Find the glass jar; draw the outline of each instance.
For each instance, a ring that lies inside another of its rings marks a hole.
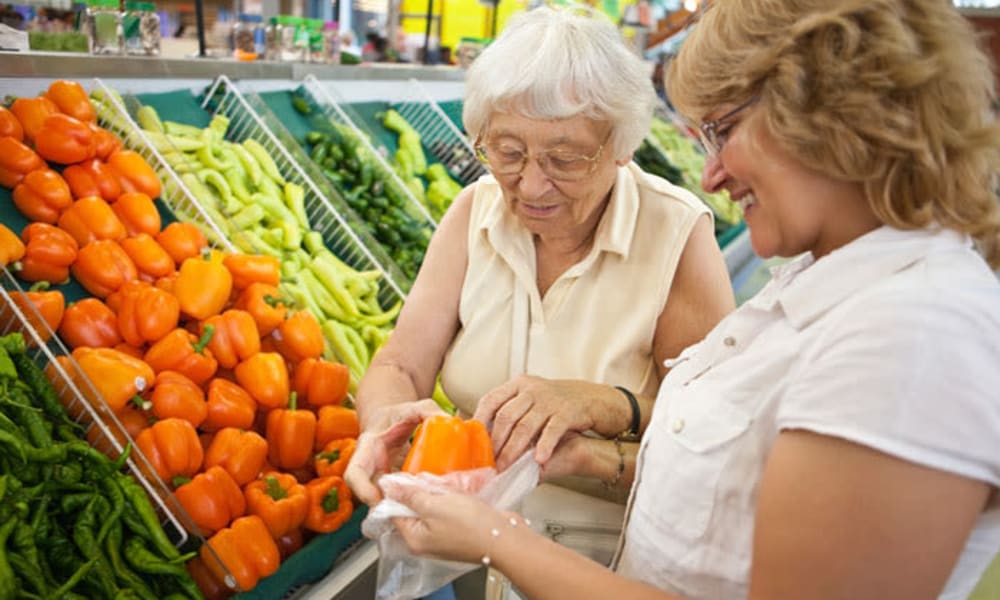
[[[158,56],[161,51],[161,42],[162,38],[161,25],[161,19],[155,8],[155,4],[151,2],[144,2],[142,5],[142,11],[140,19],[140,36],[143,53],[148,56]]]
[[[327,21],[324,25],[322,32],[323,40],[323,52],[324,62],[328,64],[340,64],[340,49],[339,26],[338,22],[334,21]]]
[[[281,26],[279,23],[279,17],[274,16],[269,18],[268,23],[265,29],[265,47],[264,56],[266,60],[273,61],[281,60]]]
[[[133,55],[144,54],[142,47],[140,29],[140,24],[142,13],[142,3],[137,1],[130,1],[125,3],[125,10],[122,14],[123,48],[125,54]]]
[[[88,23],[89,27],[90,49],[92,54],[101,55],[121,54],[123,45],[122,22],[118,0],[92,0],[88,9],[89,13]]]
[[[262,16],[253,14],[240,14],[237,21],[233,27],[233,45],[234,57],[239,60],[246,61],[256,60],[258,58],[257,43],[256,39],[258,26],[262,23]]]
[[[298,27],[297,18],[289,16],[280,16],[279,20],[281,36],[280,53],[280,60],[283,62],[301,62],[304,58],[303,46],[297,45]]]
[[[298,17],[292,17],[294,23],[296,28],[296,32],[294,38],[294,45],[298,53],[298,62],[308,62],[310,54],[310,38],[311,32],[309,26],[309,19]]]
[[[307,29],[309,37],[308,48],[309,46],[309,55],[308,62],[321,64],[325,63],[324,48],[324,42],[322,30],[325,23],[320,19],[305,19]]]

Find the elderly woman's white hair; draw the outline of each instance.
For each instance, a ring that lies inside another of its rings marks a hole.
[[[463,120],[467,132],[474,138],[479,135],[493,112],[511,113],[538,120],[561,119],[581,115],[611,123],[613,132],[609,144],[616,159],[627,157],[637,148],[648,131],[656,98],[649,68],[624,43],[617,29],[604,15],[583,7],[553,8],[543,6],[513,16],[498,39],[478,56],[467,72]]]

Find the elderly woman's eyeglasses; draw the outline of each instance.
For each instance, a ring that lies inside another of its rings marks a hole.
[[[483,142],[478,137],[474,145],[476,157],[490,169],[494,175],[512,175],[521,173],[530,158],[534,158],[544,174],[552,180],[565,181],[577,181],[585,178],[593,173],[603,150],[611,136],[610,131],[606,139],[592,156],[588,156],[558,148],[531,154],[513,144],[501,142],[497,143]]]
[[[721,152],[723,147],[728,140],[730,131],[734,124],[727,123],[736,115],[753,105],[759,99],[755,96],[747,101],[721,116],[715,119],[701,124],[697,129],[701,143],[706,153],[710,156],[717,157]]]

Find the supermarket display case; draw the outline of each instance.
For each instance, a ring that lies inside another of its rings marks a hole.
[[[385,306],[405,297],[405,287],[393,281],[393,267],[372,240],[354,229],[337,190],[319,177],[300,148],[291,148],[263,96],[268,92],[306,89],[331,117],[340,117],[335,107],[341,107],[345,123],[350,117],[353,103],[382,102],[399,110],[421,132],[432,155],[465,183],[475,179],[484,171],[456,123],[454,106],[460,106],[463,71],[433,67],[312,67],[301,65],[219,63],[215,61],[106,58],[38,55],[5,57],[5,73],[0,82],[5,94],[35,95],[56,78],[79,80],[88,90],[122,91],[123,99],[113,101],[114,119],[104,118],[101,124],[115,130],[130,148],[140,151],[161,175],[168,218],[197,221],[220,249],[232,250],[225,225],[201,208],[176,172],[168,166],[133,118],[136,105],[155,95],[179,92],[198,102],[206,120],[214,114],[225,114],[231,121],[231,137],[238,140],[252,137],[266,147],[286,178],[308,189],[307,211],[328,245],[356,267],[378,269],[388,274],[379,299]],[[343,535],[316,538],[310,546],[292,556],[277,575],[262,581],[253,591],[239,595],[248,598],[373,598],[377,550],[373,542],[360,538],[360,523],[366,513],[362,507],[345,527]],[[143,481],[179,548],[199,543],[188,534],[182,509],[172,504],[168,487],[155,481]],[[759,263],[750,246],[746,229],[736,232],[722,250],[732,276],[753,270]],[[110,412],[90,408],[89,423],[111,441],[123,439],[115,433],[123,427]],[[55,336],[49,343],[36,345],[39,364],[49,364],[56,355],[68,353]],[[8,303],[10,293],[24,290],[19,281],[4,270],[0,298]],[[4,223],[20,228],[19,215],[4,215]],[[79,297],[80,291],[68,284],[67,298]],[[74,385],[69,373],[60,373],[66,386]],[[70,392],[85,398],[89,392],[69,387]],[[131,471],[150,472],[130,462]],[[13,325],[0,322],[0,333]],[[22,324],[31,321],[27,315],[20,314]],[[139,455],[129,461],[143,461]]]

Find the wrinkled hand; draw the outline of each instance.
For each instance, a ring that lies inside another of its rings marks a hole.
[[[506,520],[510,515],[499,511],[473,496],[460,493],[437,494],[419,490],[413,487],[390,490],[389,497],[406,505],[419,516],[411,518],[402,517],[393,519],[396,528],[412,553],[442,559],[474,563],[480,561],[483,555],[487,554],[491,540],[490,530],[493,526]]]
[[[480,400],[474,417],[492,426],[491,434],[498,470],[504,470],[535,444],[535,461],[544,465],[549,459],[557,445],[567,432],[581,432],[591,429],[595,422],[589,413],[590,403],[585,400],[593,394],[596,384],[572,380],[551,380],[533,376],[522,375],[513,379],[489,392]]]
[[[576,432],[568,432],[556,447],[548,460],[542,463],[539,478],[541,482],[571,475],[583,475],[587,466],[592,459],[590,451],[590,443],[594,441]]]
[[[376,483],[378,477],[392,470],[395,465],[401,463],[405,453],[406,444],[415,427],[427,416],[444,413],[432,399],[426,399],[416,402],[409,402],[388,406],[379,410],[373,417],[372,422],[382,424],[379,431],[365,431],[359,436],[356,448],[344,475],[345,481],[359,500],[370,506],[377,504],[382,498],[382,494]]]

